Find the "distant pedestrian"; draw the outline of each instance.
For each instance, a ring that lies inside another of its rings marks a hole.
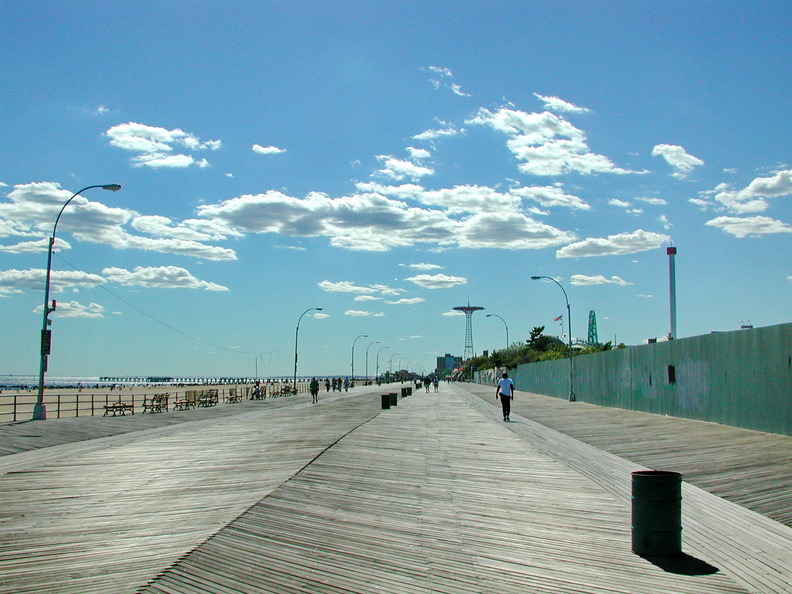
[[[423,380],[424,385],[425,389],[426,392],[429,393],[429,387],[431,383],[431,379],[427,376],[425,376]]]
[[[496,392],[496,399],[500,398],[502,406],[504,421],[510,421],[510,408],[511,400],[513,400],[514,394],[514,382],[509,378],[507,373],[503,372],[502,378],[498,382]]]
[[[331,383],[329,378],[326,378],[325,383],[326,391],[328,392],[330,391]]]
[[[312,403],[318,403],[318,399],[319,385],[318,381],[314,376],[311,381],[309,386],[312,397]]]
[[[344,391],[347,392],[348,392],[349,386],[349,379],[347,376],[344,380],[343,387],[344,385]]]
[[[437,377],[436,377],[434,378],[433,379],[433,383],[434,391],[436,394],[439,390],[439,382]]]

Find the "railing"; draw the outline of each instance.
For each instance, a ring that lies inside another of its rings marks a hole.
[[[209,387],[186,386],[177,390],[169,389],[165,386],[159,386],[143,392],[120,392],[110,393],[65,391],[57,394],[54,389],[44,392],[44,402],[48,419],[88,416],[101,416],[105,414],[105,405],[122,402],[132,405],[136,410],[140,407],[141,412],[144,398],[167,391],[171,396],[171,401],[186,398],[186,392],[195,392],[199,395],[208,391]],[[37,397],[36,391],[32,390],[28,392],[8,394],[0,393],[0,423],[31,420]],[[211,389],[217,389],[220,402],[225,402],[228,395],[233,391],[243,399],[248,399],[252,392],[252,386],[233,386],[223,387],[219,386]],[[297,393],[308,393],[309,381],[297,381]],[[271,383],[267,384],[268,392],[274,387],[280,389],[287,384]]]

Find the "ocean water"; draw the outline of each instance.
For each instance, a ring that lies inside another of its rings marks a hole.
[[[54,376],[46,375],[45,380],[46,386],[52,388],[73,388],[80,387],[87,388],[117,386],[180,385],[209,385],[253,383],[256,378],[184,377],[130,377],[126,378],[112,377],[82,376]],[[38,375],[0,375],[0,390],[15,388],[34,388],[38,386]],[[268,378],[260,377],[261,382],[270,379],[284,380],[292,378]],[[305,381],[304,377],[298,377],[298,381]]]

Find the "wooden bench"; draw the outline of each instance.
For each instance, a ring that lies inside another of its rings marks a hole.
[[[199,396],[198,399],[198,403],[197,403],[199,407],[209,407],[217,405],[219,400],[218,395],[218,389],[209,389],[206,393]]]
[[[190,408],[196,408],[197,395],[196,391],[192,390],[193,391],[186,391],[183,399],[179,399],[177,393],[176,399],[173,403],[174,410],[186,410]]]
[[[271,397],[280,397],[291,396],[296,393],[293,387],[289,384],[285,384],[277,388],[273,388],[270,393]]]
[[[131,404],[125,403],[118,401],[119,402],[104,404],[104,412],[103,416],[107,416],[108,414],[112,412],[112,416],[115,416],[120,413],[123,416],[125,416],[126,411],[130,411],[134,416],[134,406]]]
[[[143,405],[143,415],[148,411],[149,413],[168,411],[168,405],[169,393],[165,393],[163,394],[156,394],[150,397],[144,397]]]
[[[241,400],[241,396],[235,388],[229,389],[229,394],[225,398],[225,403],[239,403]]]

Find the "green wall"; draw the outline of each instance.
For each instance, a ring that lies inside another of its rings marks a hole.
[[[575,357],[573,361],[576,400],[598,405],[708,421],[779,434],[792,435],[792,323],[775,326],[711,334]],[[568,399],[570,383],[570,361],[566,359],[521,365],[509,373],[519,390]],[[482,383],[494,383],[493,374],[484,372],[479,379]]]

